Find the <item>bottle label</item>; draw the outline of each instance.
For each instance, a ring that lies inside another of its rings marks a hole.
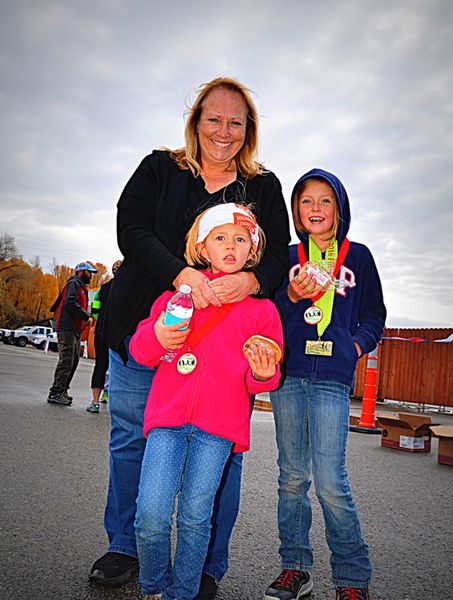
[[[163,321],[164,325],[172,325],[179,324],[180,322],[185,320],[190,321],[193,314],[194,308],[190,293],[184,293],[180,291],[173,296],[169,301],[166,308]],[[184,331],[189,327],[187,326],[179,328]]]
[[[192,315],[193,310],[180,307],[174,307],[177,309],[172,312],[166,311],[164,317],[164,325],[170,325],[177,324],[185,320],[190,320]],[[188,326],[181,328],[182,330],[187,329]]]

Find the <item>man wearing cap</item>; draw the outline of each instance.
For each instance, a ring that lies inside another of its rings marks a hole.
[[[46,402],[68,406],[72,404],[72,398],[67,394],[70,384],[79,362],[81,333],[84,328],[93,324],[93,319],[88,312],[88,291],[86,285],[90,283],[93,274],[98,270],[86,261],[76,265],[74,274],[66,283],[62,291],[51,309],[54,313],[58,341],[59,359],[56,368],[53,382]]]

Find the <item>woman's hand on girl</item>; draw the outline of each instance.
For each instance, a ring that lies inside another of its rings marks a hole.
[[[190,267],[185,267],[178,275],[173,282],[174,287],[178,290],[181,284],[188,284],[192,289],[192,298],[196,309],[205,308],[211,304],[215,306],[221,306],[222,303],[213,290],[210,285],[210,281],[202,272]]]
[[[241,301],[256,291],[258,287],[258,282],[254,274],[250,272],[237,272],[239,273],[228,274],[211,281],[210,286],[216,296],[223,304],[228,303],[233,303]]]
[[[163,311],[154,326],[154,330],[159,343],[167,350],[178,350],[182,348],[190,331],[190,329],[181,330],[180,328],[188,325],[190,321],[186,320],[172,325],[166,325],[163,323],[164,317],[164,313]]]
[[[266,381],[272,378],[276,372],[276,365],[275,354],[272,350],[268,351],[262,347],[254,347],[256,348],[247,350],[246,355],[250,367],[253,373],[254,378],[259,381]]]

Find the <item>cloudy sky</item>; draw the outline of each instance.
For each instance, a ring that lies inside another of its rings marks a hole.
[[[452,194],[453,190],[453,3],[449,0],[320,0],[199,2],[134,0],[3,0],[0,10],[0,126],[1,144],[0,233],[11,233],[26,260],[38,255],[45,271],[52,258],[72,266],[83,258],[109,265],[119,257],[115,232],[115,205],[124,185],[144,155],[161,146],[180,147],[183,143],[184,113],[200,84],[220,75],[235,76],[253,90],[261,119],[260,159],[280,177],[287,200],[296,179],[315,165],[337,173],[350,194],[352,213],[350,238],[370,246],[381,274],[389,316],[388,326],[453,326]]]

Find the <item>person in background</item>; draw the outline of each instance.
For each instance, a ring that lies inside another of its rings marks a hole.
[[[156,150],[143,160],[127,184],[118,203],[117,228],[119,247],[125,259],[115,278],[108,301],[104,338],[110,347],[109,376],[109,404],[111,419],[110,455],[110,479],[104,522],[109,540],[108,552],[94,563],[89,576],[92,581],[108,585],[122,585],[138,568],[137,551],[134,524],[141,465],[146,441],[143,435],[143,413],[155,370],[137,363],[129,353],[129,342],[139,322],[148,317],[153,303],[163,291],[178,288],[182,282],[190,285],[196,310],[240,301],[249,296],[268,297],[279,285],[287,269],[289,234],[288,216],[279,180],[258,161],[258,112],[248,89],[236,79],[217,78],[202,86],[188,115],[185,131],[186,146],[176,150]],[[254,212],[266,236],[267,244],[262,260],[256,267],[210,280],[204,274],[188,265],[184,258],[186,235],[198,214],[208,207],[222,202],[239,201],[244,198],[253,204]],[[218,583],[228,569],[228,547],[231,533],[239,508],[242,453],[232,453],[227,462],[214,506],[210,541],[197,600],[209,600],[215,597]]]
[[[100,402],[107,402],[106,398],[104,399],[105,392],[106,376],[109,364],[109,350],[107,345],[103,339],[103,333],[105,310],[113,279],[122,262],[121,260],[117,260],[112,266],[112,278],[101,286],[96,293],[91,306],[91,314],[96,322],[94,333],[95,359],[95,365],[92,376],[91,383],[92,400],[86,411],[93,413],[99,413],[100,407]]]
[[[249,296],[238,302],[195,310],[188,329],[181,330],[189,321],[164,326],[163,317],[166,305],[175,292],[165,292],[153,304],[149,318],[140,323],[130,343],[130,352],[136,361],[151,368],[158,367],[145,409],[144,432],[147,440],[141,472],[135,524],[142,591],[148,600],[191,600],[197,595],[209,541],[214,500],[226,462],[232,452],[247,451],[250,445],[251,394],[271,391],[278,386],[280,372],[276,354],[272,348],[253,346],[244,355],[243,346],[256,334],[269,338],[283,348],[283,333],[277,309],[270,300],[259,300]],[[208,208],[195,221],[187,237],[186,258],[189,264],[199,269],[210,282],[226,274],[240,272],[244,266],[253,267],[259,263],[264,244],[264,237],[252,212],[239,204],[227,203]],[[178,496],[176,549],[173,564],[171,558],[171,528],[176,496]],[[176,354],[170,362],[161,359],[168,351]]]
[[[367,546],[362,537],[357,511],[353,500],[346,469],[346,447],[349,428],[349,395],[359,357],[373,350],[381,338],[386,316],[380,279],[371,253],[367,247],[346,239],[350,224],[349,200],[345,188],[336,176],[321,169],[313,169],[298,180],[292,194],[292,206],[295,228],[301,243],[290,247],[290,268],[288,277],[274,297],[284,324],[286,351],[286,378],[281,388],[271,394],[278,450],[279,482],[278,520],[282,571],[265,591],[265,600],[296,600],[311,593],[313,556],[309,538],[312,520],[311,501],[308,495],[312,471],[317,495],[323,512],[327,542],[331,553],[330,561],[337,600],[369,600],[368,587],[372,570]]]
[[[48,403],[68,406],[72,404],[72,397],[67,393],[79,362],[81,333],[85,327],[90,327],[94,321],[88,312],[88,291],[86,286],[91,282],[92,274],[98,271],[89,262],[81,262],[75,268],[75,275],[70,277],[51,309],[54,313],[58,342],[59,359],[55,370],[54,379],[47,398]]]

